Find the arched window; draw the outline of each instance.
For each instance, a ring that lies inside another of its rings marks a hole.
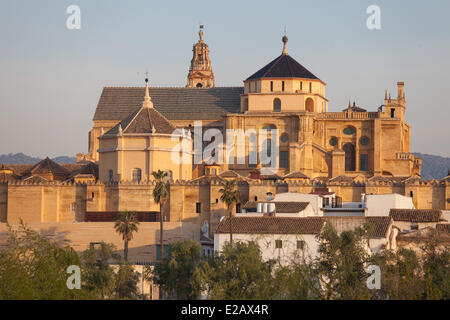
[[[276,128],[276,126],[272,124],[267,124],[269,125],[265,125],[262,129],[262,130],[266,130],[268,131],[277,129]]]
[[[262,153],[263,151],[266,156],[267,154],[267,159],[269,159],[269,161],[265,160],[268,162],[266,163],[262,163],[262,167],[270,167],[272,163],[271,164],[272,150],[272,140],[269,138],[264,141],[262,145]]]
[[[345,153],[345,171],[355,171],[356,167],[355,166],[355,146],[351,143],[347,143],[343,145],[343,150]]]
[[[136,182],[140,182],[142,177],[142,172],[140,168],[135,168],[134,170],[133,168],[132,175],[132,180]]]
[[[307,98],[305,103],[305,107],[306,111],[310,112],[314,112],[314,102],[312,98]]]
[[[198,88],[202,88],[204,86],[200,83],[197,83],[196,87]]]
[[[273,102],[273,111],[276,112],[280,112],[281,110],[281,100],[277,98],[275,98]]]

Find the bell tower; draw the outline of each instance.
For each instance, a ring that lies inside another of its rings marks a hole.
[[[200,25],[199,36],[199,40],[193,47],[193,56],[189,70],[187,86],[185,87],[194,88],[209,88],[214,87],[214,75],[212,69],[211,62],[209,56],[209,48],[207,44],[203,40],[203,25]]]

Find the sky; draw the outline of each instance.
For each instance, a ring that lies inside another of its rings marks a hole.
[[[42,0],[38,1],[0,0],[0,154],[21,152],[38,157],[72,156],[80,152],[87,153],[88,135],[97,103],[104,86],[141,86],[148,70],[151,86],[185,86],[193,45],[198,39],[198,24],[205,24],[204,39],[209,46],[216,86],[243,86],[242,81],[279,55],[282,49],[281,38],[286,27],[289,54],[327,84],[326,96],[329,100],[329,111],[340,111],[346,107],[349,100],[372,112],[383,103],[386,88],[396,98],[396,83],[404,80],[407,107],[406,120],[411,126],[411,151],[450,157],[450,108],[448,97],[450,82],[450,1],[317,0],[313,1],[190,1]],[[369,15],[365,12],[370,4],[380,7],[381,30],[368,30],[366,23]],[[65,24],[70,15],[65,11],[72,4],[81,8],[81,29],[69,30]]]

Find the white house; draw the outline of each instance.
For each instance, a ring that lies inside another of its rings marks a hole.
[[[247,216],[241,215],[235,217],[222,219],[217,228],[214,237],[214,248],[215,252],[221,252],[225,243],[229,241],[230,221],[233,234],[233,241],[239,241],[243,242],[254,241],[259,245],[264,260],[274,259],[285,265],[295,261],[302,262],[317,258],[320,241],[318,237],[325,223],[330,222],[338,233],[355,229],[367,222],[374,224],[374,233],[369,240],[370,252],[377,252],[383,248],[396,249],[395,238],[399,229],[393,228],[391,217],[289,217],[267,216]]]

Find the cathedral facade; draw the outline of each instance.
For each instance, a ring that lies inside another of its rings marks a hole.
[[[149,95],[152,101],[152,112],[159,114],[157,122],[164,123],[167,130],[183,129],[191,132],[196,123],[202,122],[201,140],[206,129],[213,128],[220,130],[224,137],[224,144],[234,145],[236,155],[240,141],[226,141],[226,131],[265,131],[277,130],[277,137],[272,137],[269,133],[265,141],[257,141],[258,155],[263,145],[276,145],[278,153],[275,176],[281,178],[290,175],[303,175],[309,178],[334,178],[342,175],[354,177],[359,176],[370,177],[374,176],[405,177],[420,176],[421,161],[410,152],[410,126],[405,122],[406,102],[403,82],[397,82],[398,91],[395,99],[385,91],[384,104],[374,111],[367,111],[354,102],[340,112],[328,112],[328,101],[326,97],[326,83],[320,79],[289,55],[287,48],[288,37],[284,36],[282,54],[247,78],[241,87],[215,87],[208,45],[204,41],[202,27],[199,33],[199,40],[193,47],[193,55],[189,69],[187,86],[175,88],[107,87],[103,89],[94,117],[94,126],[89,135],[89,153],[79,157],[98,163],[102,179],[130,180],[134,170],[141,170],[144,177],[150,177],[151,168],[164,167],[167,161],[156,162],[165,157],[154,156],[154,149],[148,142],[140,147],[142,161],[137,161],[132,151],[137,152],[136,146],[120,146],[119,140],[111,142],[110,135],[113,131],[117,134],[120,123],[139,113],[144,96]],[[192,173],[186,174],[186,168],[169,168],[173,171],[184,173],[174,175],[175,179],[186,180],[203,176],[212,170],[217,173],[231,170],[244,177],[258,177],[265,165],[258,156],[255,162],[249,161],[252,145],[247,135],[245,143],[244,163],[236,161],[229,163],[189,163]],[[133,164],[122,166],[105,158],[119,158],[128,153]],[[110,141],[108,146],[102,147],[106,141]]]

